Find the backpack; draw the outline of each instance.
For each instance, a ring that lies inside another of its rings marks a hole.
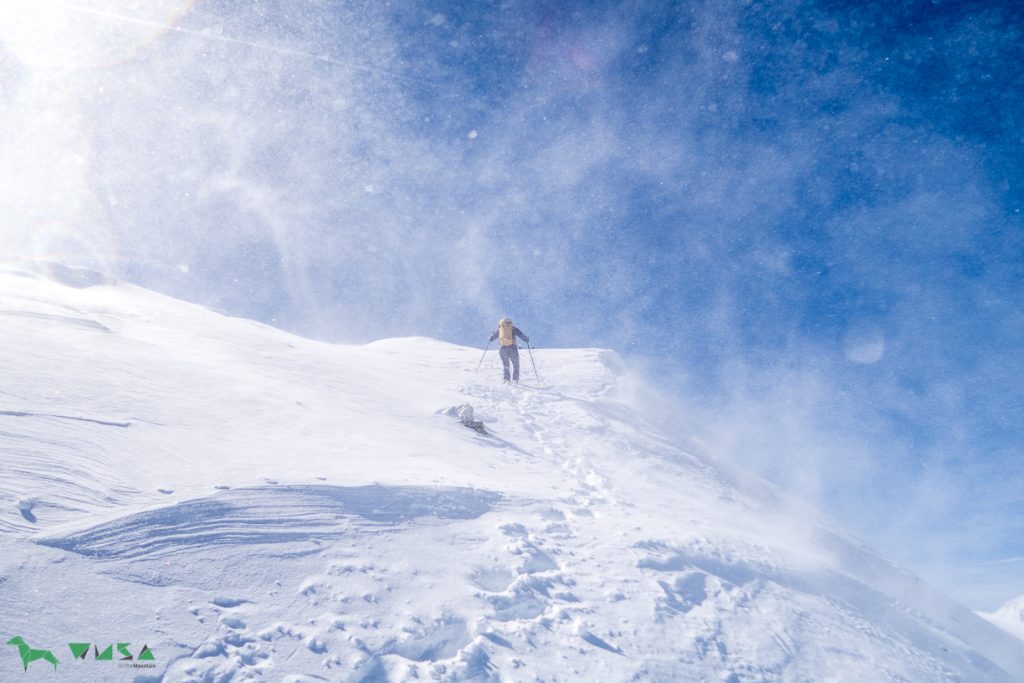
[[[511,319],[505,318],[499,321],[498,335],[501,346],[510,346],[515,344],[513,323]]]

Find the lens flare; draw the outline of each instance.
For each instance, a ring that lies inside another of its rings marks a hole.
[[[31,69],[83,69],[103,67],[132,59],[143,49],[174,25],[194,4],[194,0],[150,0],[139,2],[131,0],[67,3],[54,0],[8,0],[0,5],[0,39],[22,64]]]
[[[53,0],[8,0],[0,4],[0,36],[9,72],[18,74],[1,95],[0,124],[5,133],[0,150],[0,209],[6,218],[0,228],[0,257],[23,257],[110,269],[118,261],[118,244],[94,185],[92,174],[92,140],[82,125],[82,97],[96,88],[93,73],[131,60],[165,33],[190,9],[194,2],[182,0],[110,0],[70,3]]]

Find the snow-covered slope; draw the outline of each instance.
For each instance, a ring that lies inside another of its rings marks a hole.
[[[45,277],[10,271],[0,274],[0,368],[0,624],[35,648],[51,648],[61,663],[32,662],[26,675],[13,644],[0,654],[0,680],[462,680],[529,681],[1010,681],[1024,677],[1024,648],[1021,643],[766,489],[664,439],[625,401],[625,371],[615,354],[595,349],[536,350],[543,386],[502,387],[493,356],[474,374],[480,351],[415,337],[350,347],[322,344],[80,272],[57,269]],[[127,669],[122,661],[73,660],[68,642],[148,644],[156,667]],[[488,433],[480,434],[444,412],[468,403]]]
[[[1024,595],[1008,602],[993,613],[983,614],[981,616],[1024,641]]]

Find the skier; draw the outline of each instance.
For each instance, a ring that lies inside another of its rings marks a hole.
[[[507,316],[498,321],[498,328],[491,336],[489,341],[493,342],[496,338],[500,340],[500,356],[503,366],[503,378],[505,383],[510,382],[509,364],[511,360],[512,368],[511,382],[519,383],[519,358],[518,347],[515,340],[516,335],[528,344],[529,339],[523,332],[513,325],[513,321]]]

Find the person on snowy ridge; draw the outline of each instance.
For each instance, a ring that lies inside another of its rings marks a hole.
[[[518,348],[515,339],[516,335],[528,344],[529,339],[523,332],[513,325],[513,321],[509,318],[505,317],[498,321],[498,328],[491,336],[489,341],[493,342],[497,338],[500,342],[500,349],[499,353],[503,366],[503,378],[506,383],[510,381],[509,365],[511,360],[512,368],[511,381],[518,383],[520,366]]]

